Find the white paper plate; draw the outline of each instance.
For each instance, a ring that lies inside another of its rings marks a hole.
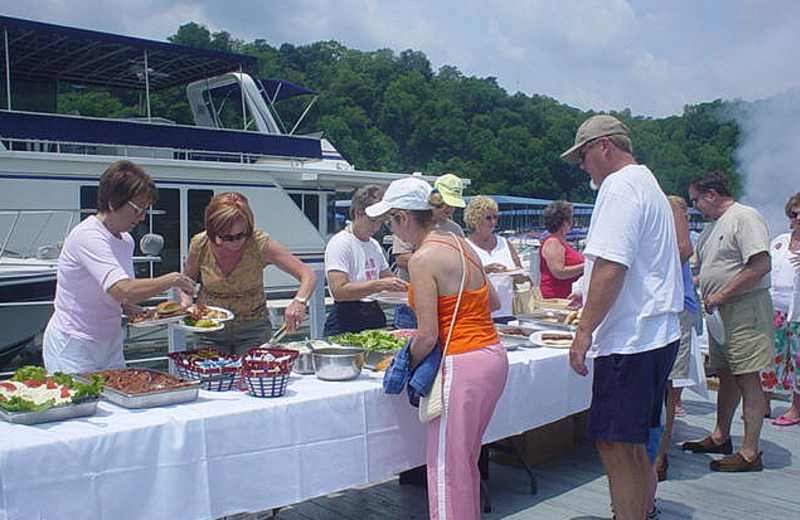
[[[186,312],[178,315],[164,318],[156,319],[152,319],[134,323],[129,321],[128,324],[133,327],[142,328],[166,325],[182,320],[186,316]],[[154,311],[156,307],[145,307],[144,309],[148,311]]]
[[[233,312],[227,309],[220,307],[207,305],[208,308],[214,311],[225,313],[227,315],[223,318],[213,318],[213,321],[220,322],[226,322],[234,319],[235,315]],[[193,307],[189,309],[191,310],[193,308]]]
[[[382,291],[384,292],[375,293],[367,297],[379,301],[383,303],[392,304],[408,304],[408,293],[404,291]]]
[[[530,342],[534,344],[534,345],[551,348],[570,348],[572,343],[571,339],[567,344],[566,340],[563,344],[555,344],[551,342],[542,340],[542,336],[546,334],[553,334],[568,335],[574,338],[574,333],[562,330],[544,330],[535,332],[530,335]]]
[[[225,323],[218,322],[216,326],[212,327],[201,327],[191,326],[187,325],[181,321],[177,322],[178,327],[184,330],[196,333],[206,333],[221,330],[225,327]]]
[[[718,309],[714,309],[713,313],[705,315],[706,324],[708,329],[709,335],[713,337],[716,342],[721,345],[724,344],[725,340],[724,326]]]

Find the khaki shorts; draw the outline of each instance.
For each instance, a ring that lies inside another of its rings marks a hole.
[[[697,314],[684,310],[679,314],[681,334],[679,348],[671,371],[668,378],[670,380],[688,379],[690,374],[690,368],[692,332],[693,327],[697,318]]]
[[[773,330],[773,312],[771,298],[767,289],[759,289],[745,294],[718,307],[724,327],[725,343],[721,345],[709,334],[709,346],[710,368],[715,369],[726,369],[735,375],[758,372],[772,366],[774,355]]]

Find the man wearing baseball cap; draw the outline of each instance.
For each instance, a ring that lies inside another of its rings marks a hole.
[[[467,205],[463,198],[463,182],[458,176],[450,173],[438,177],[434,184],[434,189],[440,193],[445,204],[433,209],[438,228],[444,232],[452,232],[462,237],[464,236],[462,228],[451,219],[456,208],[463,208]],[[400,239],[397,235],[393,235],[393,253],[395,257],[397,277],[409,282],[409,275],[407,269],[408,262],[415,249],[413,245]],[[417,321],[413,311],[408,305],[400,304],[395,307],[394,326],[399,329],[412,328],[417,328]]]
[[[655,474],[645,448],[651,429],[659,427],[666,382],[676,355],[680,336],[679,313],[683,307],[682,279],[673,214],[669,202],[651,171],[635,161],[628,127],[611,115],[597,115],[588,119],[578,128],[573,146],[560,156],[566,161],[575,164],[588,173],[599,190],[587,237],[583,313],[570,350],[570,365],[576,373],[585,376],[589,371],[585,363],[588,352],[593,358],[593,389],[587,436],[595,440],[607,472],[615,517],[620,520],[639,520],[657,515],[657,510],[648,511],[648,500],[655,487]]]

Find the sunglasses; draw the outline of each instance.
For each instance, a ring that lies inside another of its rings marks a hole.
[[[497,221],[499,217],[497,216],[499,215],[486,215],[485,218],[488,221]]]
[[[128,200],[127,204],[131,206],[138,215],[141,215],[148,211],[149,207],[149,206],[142,208],[132,201]]]
[[[798,218],[799,213],[795,211],[789,211],[788,214],[789,218],[792,219]]]
[[[578,153],[579,163],[583,163],[585,160],[586,152],[598,143],[599,143],[602,138],[598,138],[593,140],[588,141],[581,149]]]
[[[218,238],[222,241],[229,242],[233,242],[241,240],[249,236],[249,232],[245,230],[237,234],[231,235],[218,235]]]

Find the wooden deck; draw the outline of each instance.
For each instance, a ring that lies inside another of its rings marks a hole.
[[[673,445],[668,453],[670,465],[668,481],[660,483],[657,495],[664,520],[679,519],[709,520],[800,519],[800,463],[793,458],[793,452],[800,451],[800,426],[779,427],[765,421],[762,437],[765,470],[761,473],[727,474],[711,472],[708,468],[711,455],[681,453],[677,447],[680,442],[705,436],[713,427],[715,404],[686,391],[683,404],[690,414],[677,420]],[[570,453],[535,467],[539,482],[539,494],[530,496],[526,476],[521,469],[491,463],[489,484],[493,498],[493,511],[482,516],[486,520],[504,519],[583,520],[606,519],[611,517],[607,484],[601,462],[591,441],[578,442]],[[282,509],[276,518],[280,520],[427,520],[426,494],[422,488],[406,485],[400,486],[396,479],[311,500]],[[743,425],[737,418],[732,431],[735,446],[742,441]],[[787,409],[787,402],[773,402],[773,417]]]

